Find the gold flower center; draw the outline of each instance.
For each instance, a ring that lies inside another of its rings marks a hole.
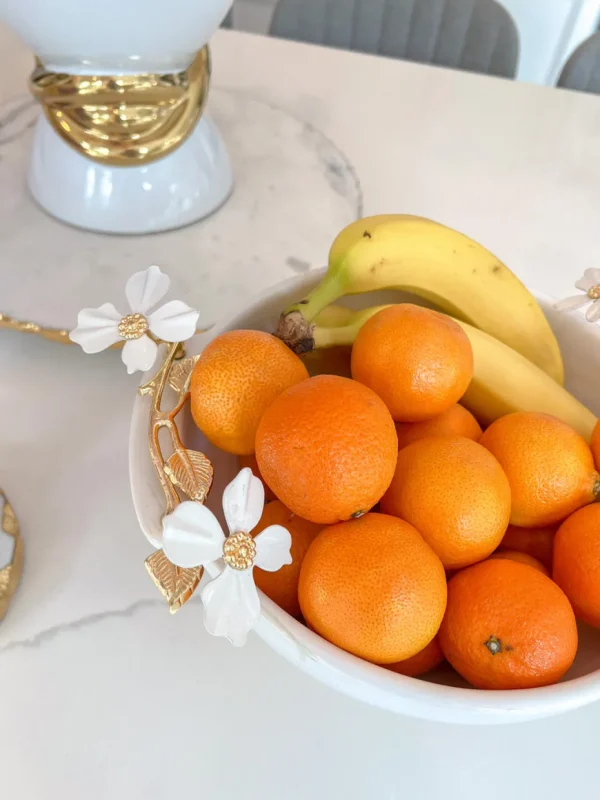
[[[148,322],[145,316],[139,313],[133,313],[121,319],[118,326],[119,333],[122,339],[129,340],[139,339],[148,331],[149,327]]]
[[[598,284],[593,286],[588,290],[587,294],[589,298],[593,300],[597,300],[600,299],[600,284]]]
[[[251,535],[243,532],[238,532],[228,537],[224,544],[223,553],[223,557],[226,563],[232,568],[238,570],[244,570],[249,568],[253,565],[256,554],[256,545]]]

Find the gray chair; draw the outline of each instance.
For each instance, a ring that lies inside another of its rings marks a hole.
[[[221,27],[227,29],[232,29],[233,27],[233,7],[228,13],[221,24]]]
[[[600,33],[596,33],[581,44],[572,54],[565,65],[558,80],[557,85],[561,87],[600,95]]]
[[[515,77],[519,53],[519,38],[517,28],[510,14],[494,0],[280,0],[273,17],[270,32],[274,36],[443,66],[507,77]]]

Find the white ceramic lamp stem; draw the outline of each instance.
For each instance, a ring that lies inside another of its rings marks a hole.
[[[233,187],[231,167],[219,131],[204,112],[193,129],[176,149],[154,161],[134,166],[114,166],[88,158],[61,138],[42,113],[37,124],[29,172],[29,186],[37,202],[51,214],[70,224],[98,231],[118,233],[146,233],[176,228],[203,218],[224,202]],[[160,0],[112,0],[82,5],[74,0],[27,0],[0,0],[0,16],[22,36],[47,70],[68,75],[114,76],[147,73],[176,73],[186,70],[220,24],[233,0],[172,0],[166,5]]]

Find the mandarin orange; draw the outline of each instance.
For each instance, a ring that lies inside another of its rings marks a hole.
[[[191,381],[191,411],[195,422],[210,442],[224,451],[238,455],[247,455],[254,452],[256,430],[264,411],[281,392],[308,377],[308,372],[299,358],[277,338],[267,333],[250,330],[234,330],[222,334],[211,341],[201,355],[193,371]]]
[[[299,356],[306,367],[311,377],[320,374],[331,374],[351,378],[351,370],[350,366],[351,354],[351,347],[345,345],[322,348],[317,348]]]
[[[277,571],[271,572],[255,567],[254,572],[254,579],[257,586],[272,600],[290,615],[299,619],[301,613],[298,598],[298,584],[301,564],[310,545],[318,533],[322,530],[322,526],[303,519],[294,514],[276,499],[265,506],[260,522],[252,532],[253,537],[271,525],[281,525],[289,531],[292,541],[290,550],[293,563],[285,565]]]
[[[549,526],[538,528],[523,528],[513,525],[509,525],[499,547],[500,551],[506,550],[519,551],[529,555],[542,563],[548,571],[552,572],[553,544],[557,526]]]
[[[507,550],[501,549],[492,554],[489,558],[496,559],[507,559],[530,566],[550,578],[550,573],[543,563],[527,553],[516,550]]]
[[[397,438],[393,421],[385,405],[372,390],[353,380],[331,375],[321,375],[309,379],[283,392],[266,411],[259,425],[256,440],[256,456],[261,473],[277,497],[296,514],[313,522],[328,524],[358,516],[371,509],[379,500],[389,485],[393,475],[397,457]]]
[[[419,422],[396,422],[399,450],[412,442],[433,435],[459,435],[477,441],[482,433],[481,427],[473,415],[465,407],[455,403],[443,412],[429,419]]]
[[[389,669],[397,673],[410,677],[417,677],[429,672],[438,666],[445,660],[439,642],[439,637],[436,635],[427,646],[410,658],[391,664],[385,666]]]
[[[475,687],[483,689],[521,689],[542,686],[557,682],[568,670],[576,655],[578,640],[575,616],[566,595],[552,580],[529,566],[506,559],[490,559],[458,572],[448,583],[448,606],[439,634],[441,647],[446,658],[459,673]]]
[[[420,421],[442,413],[461,398],[470,383],[473,372],[473,354],[469,339],[457,323],[443,314],[408,303],[404,303],[383,309],[367,321],[359,331],[352,349],[351,366],[353,378],[370,387],[383,399],[395,420],[406,422]]]
[[[534,412],[515,412],[500,418],[491,424],[480,438],[480,444],[491,452],[501,464],[509,480],[512,496],[511,523],[521,527],[541,527],[560,522],[580,507],[592,502],[600,491],[600,477],[595,469],[591,450],[583,438],[571,427],[553,416]]]
[[[570,601],[578,618],[595,627],[600,627],[600,506],[595,504],[578,510],[562,523],[555,536],[554,547],[553,579],[563,589]]]
[[[299,599],[302,612],[308,625],[326,639],[353,654],[375,663],[386,664],[406,659],[421,651],[436,635],[446,607],[446,581],[442,564],[417,531],[406,522],[381,514],[369,513],[359,519],[336,524],[324,529],[311,544],[301,566],[299,586]]]
[[[453,436],[432,436],[412,443],[399,452],[396,470],[391,485],[381,501],[381,511],[396,516],[414,525],[440,558],[447,570],[463,567],[485,558],[493,552],[500,543],[507,527],[510,513],[510,487],[501,467],[495,458],[479,444],[465,437]]]
[[[596,469],[600,470],[600,420],[598,420],[593,430],[590,445],[594,460]]]

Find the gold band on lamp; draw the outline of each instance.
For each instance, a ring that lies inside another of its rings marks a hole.
[[[18,585],[21,575],[23,563],[23,545],[16,516],[3,491],[0,488],[0,621],[5,616],[11,599]]]
[[[207,45],[198,54],[188,69],[179,73],[102,76],[72,75],[47,71],[39,60],[30,80],[31,93],[41,104],[47,119],[64,141],[89,158],[113,166],[132,166],[149,163],[169,154],[183,142],[194,128],[203,111],[208,94],[210,75],[210,53]]]

